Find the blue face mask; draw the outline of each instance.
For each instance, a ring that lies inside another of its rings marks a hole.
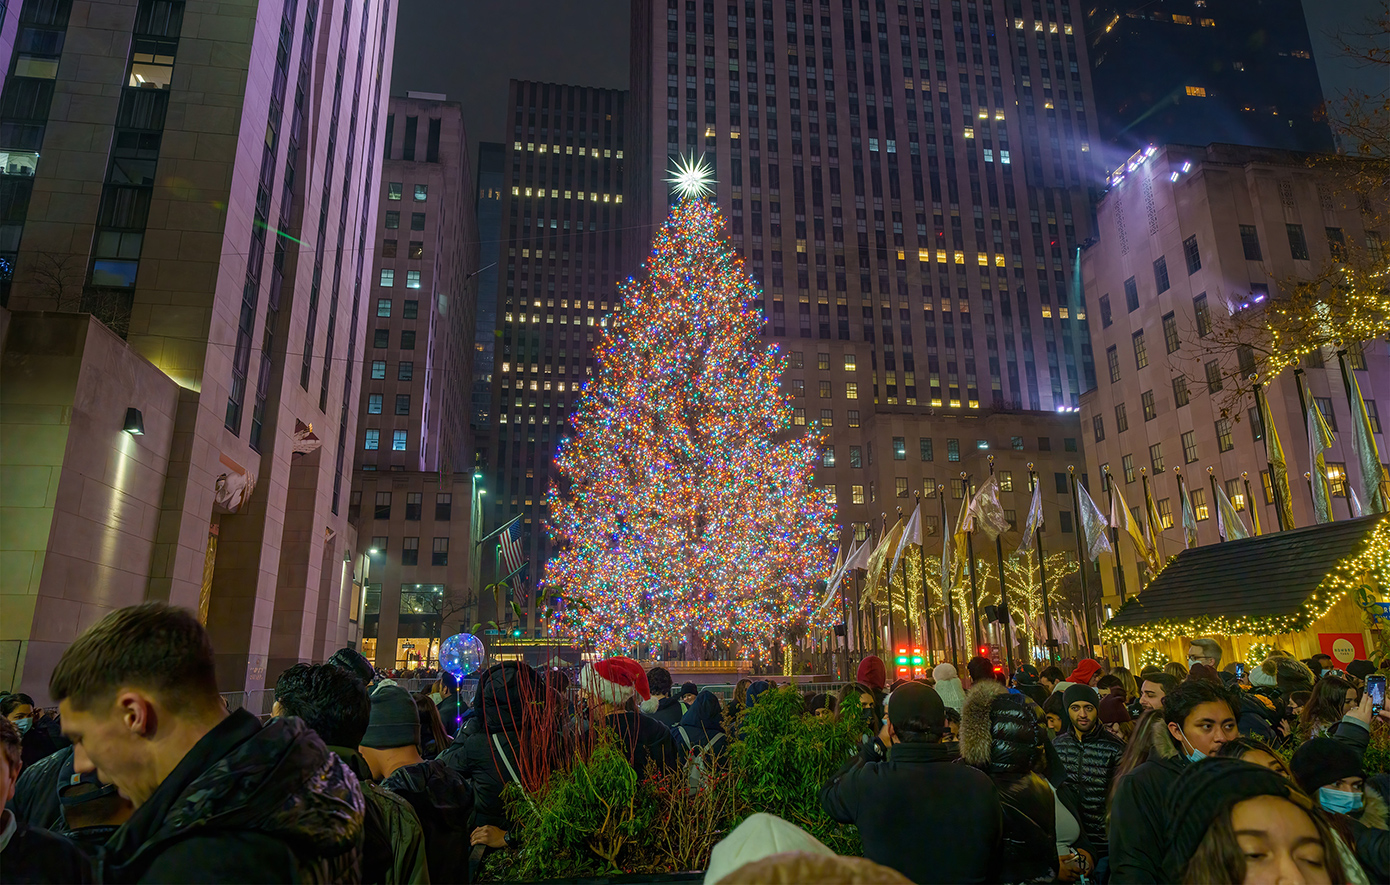
[[[1195,763],[1207,758],[1208,755],[1192,746],[1190,741],[1188,741],[1183,732],[1182,737],[1187,743],[1191,750],[1187,755],[1187,759],[1191,762]],[[1178,730],[1182,733],[1181,726]]]
[[[1319,803],[1326,811],[1347,814],[1361,810],[1363,806],[1363,794],[1359,792],[1349,792],[1324,786],[1319,788],[1318,795]]]
[[[13,723],[16,727],[21,735],[26,734],[32,726],[33,722],[32,716],[13,721]]]

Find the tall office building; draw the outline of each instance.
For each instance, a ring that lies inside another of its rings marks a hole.
[[[504,174],[505,146],[499,143],[480,143],[476,175],[475,209],[478,227],[480,269],[478,273],[476,322],[473,355],[473,383],[471,425],[476,438],[481,439],[488,435],[492,403],[492,380],[497,331],[497,295],[500,272],[501,228],[505,178]],[[486,453],[481,450],[474,452],[479,461],[485,460]]]
[[[819,423],[829,443],[817,480],[835,490],[841,523],[862,536],[929,482],[958,478],[962,458],[974,460],[975,483],[982,481],[984,450],[1003,447],[1011,459],[1067,459],[1081,471],[1080,452],[1051,449],[1051,439],[1078,439],[1073,410],[1094,379],[1075,262],[1078,245],[1091,235],[1088,189],[1100,173],[1092,158],[1095,118],[1079,4],[957,0],[816,0],[741,2],[634,0],[632,65],[631,256],[638,257],[674,199],[666,181],[678,157],[703,157],[717,180],[714,197],[730,220],[733,242],[762,286],[766,333],[790,358],[786,380],[797,424]],[[1005,430],[1032,412],[1016,444]],[[1026,512],[1027,500],[1008,496],[1005,507]]]
[[[1158,0],[1110,0],[1096,3],[1087,10],[1084,29],[1089,39],[1101,135],[1121,159],[1153,143],[1205,144],[1219,142],[1319,152],[1332,151],[1333,139],[1323,113],[1323,97],[1301,0]]]
[[[605,317],[615,305],[617,279],[628,272],[621,262],[624,243],[624,162],[626,92],[524,81],[511,81],[502,183],[496,352],[490,429],[478,442],[485,495],[480,510],[489,531],[521,514],[520,542],[529,566],[525,576],[527,591],[518,599],[511,586],[496,589],[499,621],[532,637],[538,634],[535,591],[549,548],[544,528],[546,488],[554,476],[554,453],[584,383],[593,372],[593,348]],[[496,581],[492,555],[483,553],[483,581]],[[514,601],[526,615],[520,625],[510,613]]]
[[[1218,541],[1215,488],[1227,495],[1250,531],[1256,519],[1264,532],[1279,528],[1262,425],[1249,386],[1238,381],[1256,368],[1253,351],[1243,356],[1221,332],[1228,314],[1263,310],[1285,280],[1310,277],[1353,253],[1382,257],[1387,231],[1376,228],[1376,218],[1342,196],[1334,172],[1309,165],[1305,154],[1228,145],[1168,145],[1128,165],[1099,204],[1100,241],[1082,254],[1087,309],[1095,320],[1095,346],[1104,354],[1101,384],[1081,400],[1088,469],[1093,477],[1109,472],[1118,491],[1142,523],[1146,482],[1157,505],[1161,551],[1167,557],[1185,548],[1178,478],[1181,474],[1193,506],[1199,544]],[[1310,391],[1336,435],[1326,458],[1336,519],[1353,513],[1347,487],[1361,480],[1351,436],[1353,420],[1336,355],[1328,348],[1305,359],[1302,368]],[[1266,387],[1265,395],[1287,459],[1294,520],[1299,527],[1313,524],[1307,422],[1291,368]],[[1388,452],[1379,412],[1390,402],[1390,356],[1384,339],[1349,344],[1349,367],[1361,389],[1383,459]],[[1140,580],[1133,544],[1121,538],[1127,593],[1135,593]],[[1106,593],[1118,605],[1117,578],[1107,562]]]
[[[200,611],[211,633],[223,689],[260,689],[295,661],[321,659],[354,635],[348,501],[373,232],[395,20],[391,3],[322,4],[315,0],[269,0],[232,7],[199,0],[23,0],[6,11],[18,15],[18,37],[0,98],[0,294],[9,313],[1,381],[6,572],[0,621],[10,683],[43,698],[50,670],[68,643],[111,609],[156,598]]]
[[[370,246],[375,252],[360,398],[358,448],[349,510],[370,563],[364,589],[363,652],[380,667],[437,666],[439,642],[477,615],[477,592],[470,579],[472,474],[470,404],[478,245],[469,150],[460,104],[431,93],[413,92],[391,98],[385,125],[383,170],[379,190],[379,223]]]

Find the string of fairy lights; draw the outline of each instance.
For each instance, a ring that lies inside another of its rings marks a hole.
[[[565,598],[552,628],[608,652],[688,638],[692,629],[703,641],[722,640],[756,655],[792,631],[827,628],[832,613],[819,613],[815,580],[829,573],[833,555],[834,507],[812,480],[822,441],[814,428],[804,434],[792,426],[792,407],[780,388],[784,357],[759,336],[764,317],[752,305],[760,292],[725,236],[725,222],[713,204],[694,191],[678,203],[656,237],[642,278],[622,284],[621,306],[596,349],[597,372],[577,405],[571,437],[561,443],[556,462],[562,481],[551,490],[549,531],[558,551],[546,567],[547,595]]]

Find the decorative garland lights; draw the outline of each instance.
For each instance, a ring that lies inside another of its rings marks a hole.
[[[793,426],[793,410],[781,386],[784,357],[760,339],[764,316],[751,304],[762,296],[724,235],[725,222],[711,202],[693,197],[682,200],[655,238],[644,277],[623,284],[621,305],[596,348],[598,370],[576,407],[573,436],[562,441],[556,464],[562,479],[549,492],[550,531],[558,551],[545,568],[546,595],[565,599],[552,628],[604,653],[681,640],[756,655],[794,634],[828,628],[832,612],[818,613],[816,582],[831,572],[834,507],[825,490],[812,484],[822,444],[814,424],[808,433]]]
[[[1188,620],[1160,619],[1138,626],[1102,626],[1101,635],[1103,642],[1125,644],[1150,644],[1170,639],[1203,635],[1251,635],[1265,637],[1300,632],[1327,614],[1343,595],[1367,584],[1378,594],[1390,583],[1390,517],[1377,524],[1358,553],[1339,562],[1322,580],[1298,611],[1263,616],[1203,615]],[[1132,597],[1117,611],[1116,616],[1130,606],[1139,604],[1140,597]]]
[[[1164,654],[1156,648],[1151,647],[1145,650],[1140,656],[1140,672],[1151,667],[1162,669],[1169,661],[1168,656]]]

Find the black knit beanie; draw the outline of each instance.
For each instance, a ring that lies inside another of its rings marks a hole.
[[[1326,737],[1315,737],[1301,744],[1291,757],[1290,766],[1300,786],[1311,796],[1320,788],[1336,782],[1344,778],[1365,776],[1360,757],[1354,749],[1332,738]]]
[[[1099,709],[1101,699],[1095,689],[1088,685],[1078,684],[1072,684],[1066,688],[1063,694],[1064,704],[1068,710],[1073,703],[1086,702]]]
[[[1196,851],[1223,807],[1230,803],[1265,795],[1291,798],[1307,810],[1309,803],[1286,778],[1270,770],[1242,760],[1220,757],[1210,758],[1185,766],[1168,793],[1166,819],[1169,823],[1169,846],[1164,865],[1165,881],[1180,882],[1182,870]]]

